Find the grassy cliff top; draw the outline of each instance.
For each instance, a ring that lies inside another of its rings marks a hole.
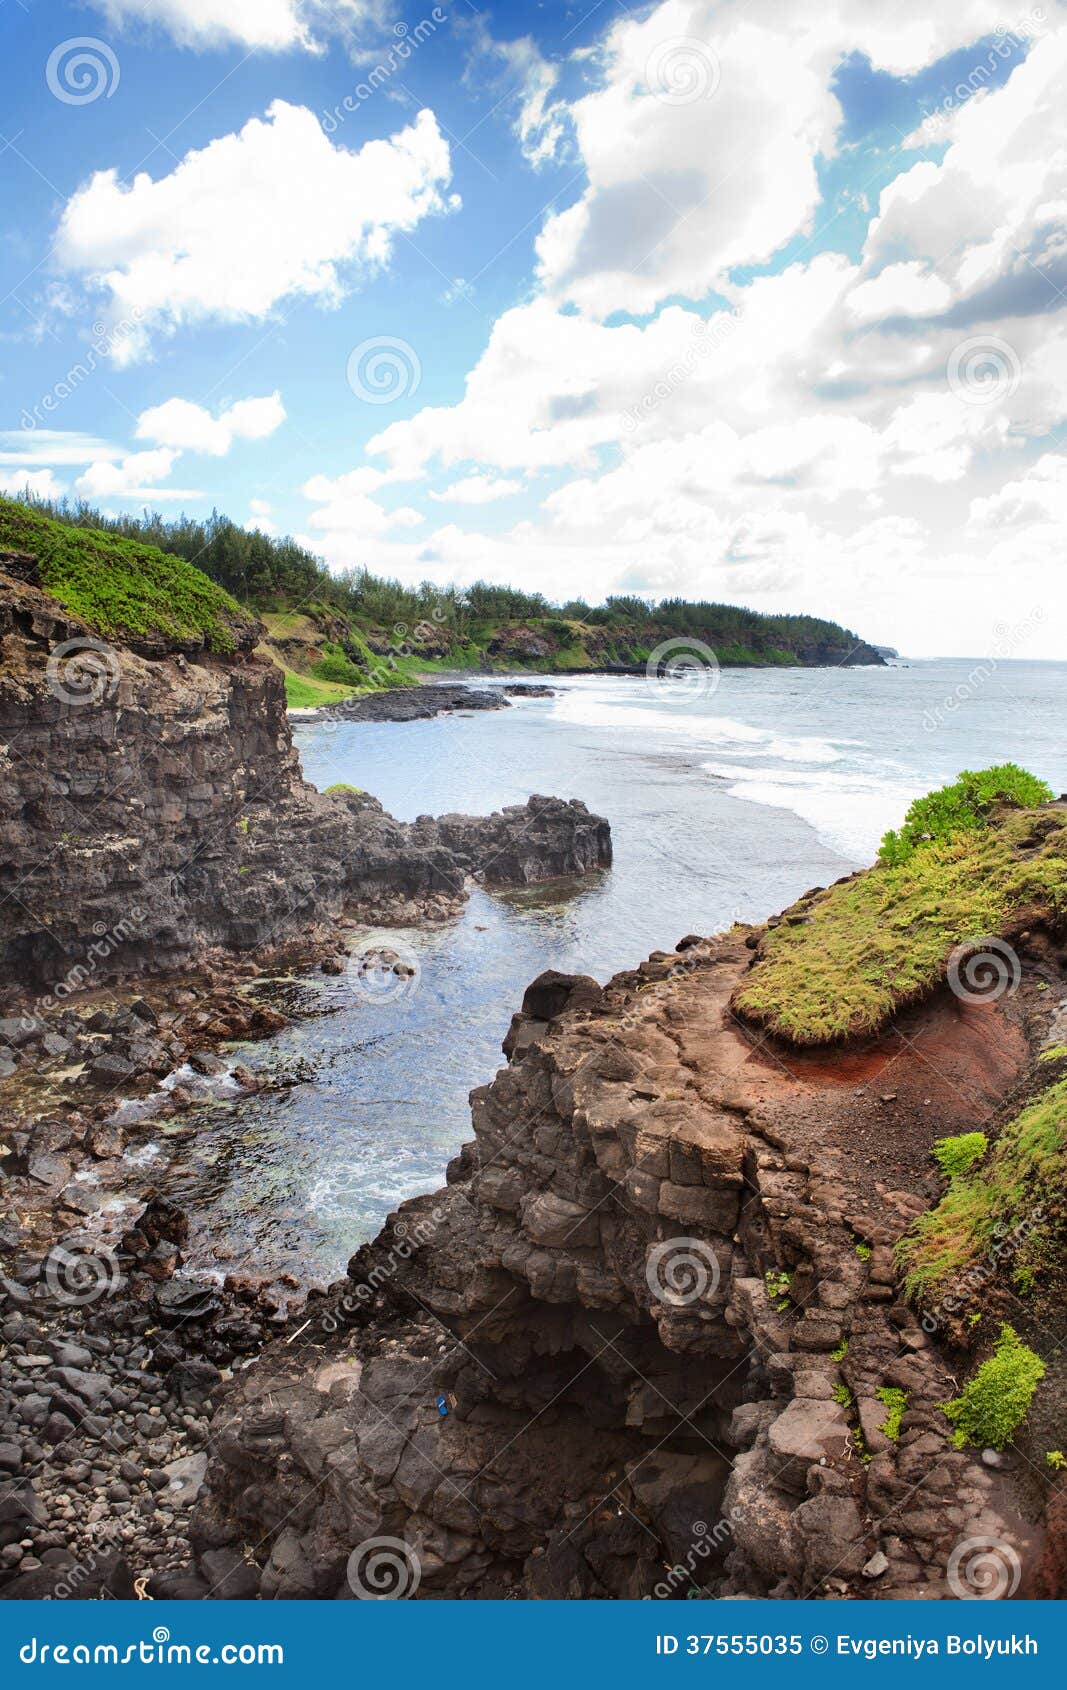
[[[802,1047],[876,1033],[902,1008],[928,994],[945,979],[957,947],[987,948],[977,941],[1010,933],[1032,922],[1067,922],[1067,810],[1039,808],[1052,794],[1024,771],[1006,765],[961,780],[912,806],[902,831],[886,836],[880,861],[872,868],[802,900],[774,923],[761,941],[755,963],[735,995],[732,1006],[743,1017]]]
[[[251,648],[259,634],[259,625],[231,596],[188,561],[147,544],[106,532],[57,522],[23,503],[0,497],[0,551],[28,553],[37,558],[37,577],[41,587],[75,615],[106,636],[153,651],[206,649],[220,654]]]

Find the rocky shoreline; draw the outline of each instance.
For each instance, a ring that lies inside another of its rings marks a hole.
[[[19,1256],[3,1280],[1,1384],[17,1433],[0,1453],[11,1480],[0,1489],[0,1596],[142,1592],[156,1597],[344,1598],[363,1595],[361,1556],[385,1542],[396,1545],[384,1594],[428,1597],[946,1599],[960,1596],[959,1545],[989,1539],[1020,1568],[1021,1595],[1063,1595],[1055,1549],[1027,1492],[1026,1459],[954,1449],[941,1408],[958,1367],[947,1331],[926,1325],[900,1295],[892,1246],[932,1198],[930,1132],[965,1130],[976,1103],[1011,1099],[1064,1020],[1067,999],[1056,959],[1039,949],[1027,959],[1032,988],[1016,999],[967,1009],[946,990],[908,1014],[891,1033],[844,1057],[777,1051],[743,1030],[727,1006],[760,935],[740,930],[720,939],[690,937],[607,983],[549,972],[531,985],[503,1043],[508,1066],[471,1096],[475,1136],[450,1166],[445,1189],[404,1204],[353,1258],[346,1278],[292,1312],[274,1287],[196,1281],[181,1268],[186,1218],[156,1198],[105,1254],[98,1240],[65,1237],[63,1258]],[[55,1294],[89,1272],[105,1289],[82,1303]],[[899,1424],[887,1433],[885,1390],[903,1405]]]
[[[493,687],[431,682],[427,681],[417,686],[390,688],[315,708],[289,710],[290,719],[297,722],[402,722],[431,719],[440,715],[484,712],[505,708],[512,698],[546,698],[555,696],[556,689],[546,685],[527,682],[515,682]]]
[[[206,1402],[236,1362],[257,1353],[269,1314],[252,1297],[173,1276],[188,1223],[170,1204],[150,1202],[113,1250],[94,1240],[69,1239],[51,1252],[36,1273],[16,1261],[15,1278],[4,1278],[0,1388],[6,1405],[0,1459],[7,1481],[0,1489],[0,1597],[45,1599],[194,1594],[168,1573],[187,1564],[190,1510],[204,1478],[209,1434]],[[253,1595],[255,1582],[231,1580],[225,1594]]]
[[[0,957],[0,1572],[4,1596],[188,1595],[256,1593],[259,1574],[217,1559],[188,1574],[189,1511],[205,1469],[210,1391],[253,1357],[305,1290],[289,1279],[191,1276],[182,1259],[189,1220],[157,1189],[139,1154],[148,1128],[173,1148],[195,1133],[198,1103],[289,1084],[302,1073],[249,1071],[240,1047],[278,1031],[289,1017],[256,992],[260,976],[318,968],[333,975],[404,968],[376,926],[449,920],[474,884],[501,888],[585,876],[611,865],[610,825],[579,802],[537,796],[485,818],[455,815],[399,823],[372,796],[346,788],[325,795],[303,781],[287,721],[280,671],[250,649],[256,632],[237,624],[231,655],[154,636],[150,645],[109,645],[38,587],[33,560],[6,559],[0,574],[0,894],[6,915]],[[507,706],[503,696],[477,693],[478,708]]]
[[[427,683],[419,686],[386,689],[297,714],[308,721],[399,722],[430,719],[442,714],[489,711],[508,707],[502,689],[479,688],[460,684]]]
[[[1038,955],[1039,985],[1025,1002],[964,1011],[946,990],[852,1060],[791,1054],[788,1067],[728,1013],[729,996],[751,959],[744,932],[717,940],[689,938],[601,988],[591,979],[548,974],[532,984],[505,1040],[508,1068],[472,1096],[475,1139],[449,1167],[447,1189],[403,1205],[376,1241],[353,1257],[347,1280],[309,1302],[298,1326],[217,1394],[205,1485],[190,1528],[199,1557],[256,1543],[262,1596],[334,1598],[368,1594],[360,1567],[368,1546],[393,1545],[387,1594],[425,1597],[947,1599],[982,1593],[962,1557],[976,1541],[994,1543],[1026,1595],[1061,1595],[1058,1550],[1046,1542],[1023,1458],[956,1449],[941,1409],[957,1366],[946,1333],[921,1321],[899,1292],[892,1246],[931,1199],[930,1120],[956,1131],[973,1119],[974,1096],[1010,1098],[1065,1004],[1059,968]],[[890,1426],[883,1391],[901,1410]]]
[[[550,971],[531,983],[503,1041],[506,1067],[471,1095],[474,1137],[448,1167],[446,1187],[404,1204],[328,1289],[190,1270],[188,1218],[132,1154],[145,1120],[181,1144],[202,1097],[282,1085],[302,1075],[250,1070],[239,1047],[286,1024],[256,981],[265,969],[401,972],[406,962],[365,925],[449,919],[473,884],[515,887],[595,873],[611,864],[610,826],[578,801],[536,796],[489,817],[450,815],[400,823],[364,792],[319,793],[300,777],[278,671],[245,644],[224,655],[191,646],[109,649],[33,584],[32,572],[0,579],[1,890],[12,918],[0,948],[5,992],[0,1030],[0,1597],[680,1599],[950,1599],[977,1594],[961,1557],[993,1542],[1023,1596],[1064,1596],[1064,1535],[1032,1479],[1043,1448],[957,1449],[942,1409],[964,1362],[957,1323],[923,1319],[902,1292],[894,1246],[940,1193],[929,1158],[933,1139],[1003,1115],[1034,1083],[1038,1062],[1067,1060],[1065,955],[1038,923],[1019,932],[1020,989],[990,1002],[961,1001],[944,986],[902,1012],[886,1032],[838,1049],[795,1049],[739,1020],[734,1000],[770,928],[688,937],[606,983]],[[55,685],[55,651],[85,640],[114,659],[113,684],[74,701]],[[806,923],[811,893],[780,920]]]

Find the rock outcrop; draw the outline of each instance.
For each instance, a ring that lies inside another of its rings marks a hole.
[[[609,825],[577,804],[538,798],[482,823],[459,816],[402,825],[364,794],[324,795],[303,780],[287,720],[281,671],[251,650],[255,625],[229,655],[194,648],[142,651],[108,644],[29,580],[31,559],[18,574],[0,575],[0,980],[34,992],[71,977],[81,985],[140,970],[184,967],[215,947],[263,954],[352,908],[430,897],[461,898],[468,873],[497,885],[579,873],[610,863]]]
[[[957,1131],[1008,1092],[1030,1059],[1018,1005],[968,1007],[944,994],[862,1052],[786,1055],[741,1028],[727,1006],[751,953],[737,935],[709,942],[691,937],[608,984],[552,973],[533,983],[507,1037],[508,1067],[472,1096],[475,1137],[450,1167],[447,1189],[403,1205],[377,1241],[356,1253],[347,1280],[307,1305],[301,1325],[223,1391],[212,1423],[207,1487],[192,1521],[200,1558],[256,1543],[263,1596],[683,1597],[689,1594],[874,1599],[972,1595],[998,1555],[1006,1588],[1034,1578],[1041,1533],[1021,1519],[1007,1473],[954,1446],[940,1405],[953,1390],[952,1361],[901,1296],[891,1247],[931,1198],[928,1149],[935,1134]]]
[[[386,689],[324,707],[314,712],[316,719],[333,721],[396,722],[430,719],[439,715],[460,712],[478,712],[506,708],[508,702],[501,691],[485,687],[476,688],[461,684],[429,684]]]

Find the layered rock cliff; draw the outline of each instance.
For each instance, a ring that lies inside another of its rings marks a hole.
[[[892,1247],[936,1194],[928,1155],[933,1138],[993,1117],[1021,1084],[1064,988],[1057,962],[1039,950],[1034,993],[989,1005],[967,1005],[943,990],[852,1053],[790,1052],[742,1028],[729,1006],[752,955],[740,936],[686,941],[608,983],[548,974],[533,984],[504,1044],[510,1064],[472,1098],[475,1139],[450,1167],[448,1189],[404,1205],[377,1241],[354,1256],[347,1281],[308,1304],[302,1324],[225,1389],[212,1425],[207,1487],[192,1523],[200,1559],[252,1544],[263,1596],[683,1597],[687,1595],[874,1598],[1043,1593],[1041,1504],[1020,1502],[1020,1460],[955,1447],[941,1405],[955,1392],[959,1363],[937,1321],[922,1320],[901,1292]]]
[[[343,907],[380,906],[383,901],[462,897],[465,876],[480,872],[489,883],[526,882],[606,867],[611,856],[609,825],[578,804],[538,798],[482,824],[468,817],[401,825],[365,794],[323,795],[303,780],[287,720],[282,673],[253,653],[258,625],[234,618],[222,651],[194,636],[107,640],[35,583],[36,559],[5,557],[0,571],[0,982],[23,990],[43,988],[74,973],[87,979],[188,965],[214,946],[263,953],[335,917]]]

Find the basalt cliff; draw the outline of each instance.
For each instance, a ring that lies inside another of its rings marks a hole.
[[[611,863],[610,827],[579,803],[536,797],[491,818],[425,817],[406,825],[388,816],[373,797],[348,789],[323,794],[303,780],[286,715],[282,673],[253,650],[262,629],[233,606],[224,649],[214,649],[205,634],[159,631],[106,636],[37,585],[38,559],[5,554],[0,562],[0,983],[44,990],[74,972],[81,981],[186,967],[215,949],[261,955],[307,936],[345,910],[375,914],[455,905],[470,874],[489,884],[519,884],[588,872]]]
[[[263,1597],[440,1596],[552,1598],[809,1597],[850,1600],[1064,1594],[1063,1495],[1047,1484],[1043,1448],[1063,1430],[1063,1370],[1040,1303],[1029,1313],[1010,1283],[1017,1238],[956,1299],[926,1310],[906,1296],[895,1248],[939,1197],[929,1152],[935,1139],[1008,1118],[1033,1089],[1036,1051],[1062,1063],[1066,1002],[1059,949],[1036,933],[1021,942],[1030,986],[1003,1002],[966,1003],[944,986],[877,1037],[847,1052],[788,1050],[743,1023],[731,1007],[760,935],[740,933],[687,940],[601,988],[589,978],[544,975],[531,986],[506,1038],[507,1068],[472,1096],[474,1138],[449,1168],[447,1188],[401,1207],[379,1239],[353,1257],[348,1280],[310,1303],[291,1333],[227,1386],[215,1407],[206,1488],[191,1524],[206,1595],[214,1556],[251,1562]],[[1048,1365],[1045,1393],[1008,1452],[960,1445],[945,1412],[998,1310],[1032,1334]],[[1048,1259],[1063,1216],[1043,1215]]]

